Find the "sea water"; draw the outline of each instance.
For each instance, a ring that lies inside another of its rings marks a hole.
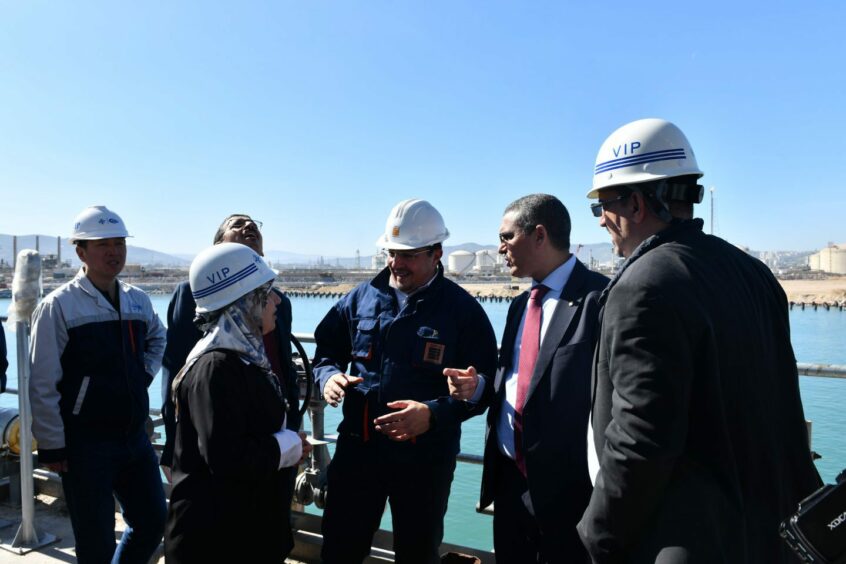
[[[846,465],[846,411],[841,407],[846,395],[846,380],[804,376],[799,379],[806,417],[813,422],[813,449],[823,456],[816,464],[825,482],[830,482]],[[846,312],[819,310],[791,311],[790,317],[793,345],[797,360],[805,363],[846,365],[846,348],[842,337],[846,334]],[[445,524],[445,541],[487,550],[492,548],[491,517],[475,513],[481,476],[481,465],[459,464],[453,482]],[[301,298],[292,298],[294,332],[311,333],[336,300],[329,298]],[[484,437],[484,415],[467,421],[463,426],[461,448],[464,453],[482,454]],[[484,306],[499,339],[503,333],[509,302],[483,302]],[[9,323],[5,327],[10,366],[8,370],[9,386],[17,388],[16,336]],[[326,406],[325,427],[327,433],[334,433],[340,418],[340,410]],[[165,323],[169,296],[151,296],[153,306]],[[156,407],[161,405],[160,374],[150,387],[150,405]],[[17,406],[17,396],[3,393],[0,397],[0,407]],[[6,315],[9,300],[0,298],[0,314]],[[387,510],[381,526],[390,530],[390,516]],[[313,354],[314,345],[304,345],[308,355]],[[312,506],[308,510],[315,513],[321,512]]]

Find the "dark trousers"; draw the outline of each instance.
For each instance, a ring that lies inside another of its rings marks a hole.
[[[562,524],[549,528],[554,530],[543,531],[534,515],[526,508],[531,506],[526,479],[511,458],[500,455],[497,459],[498,469],[497,474],[498,478],[494,499],[495,510],[493,519],[494,537],[494,547],[497,564],[563,564],[576,563],[580,564],[589,562],[587,553],[579,538],[574,523],[567,525]]]
[[[397,564],[427,564],[440,562],[439,549],[443,535],[443,522],[455,466],[455,460],[432,462],[410,461],[394,461],[384,454],[390,450],[378,447],[374,441],[363,443],[357,439],[341,436],[338,441],[334,457],[328,468],[328,491],[322,523],[323,540],[322,559],[327,564],[361,563],[369,553],[373,536],[378,528],[387,501],[390,505],[393,522],[394,550]]]
[[[111,439],[95,439],[77,436],[67,445],[68,469],[61,477],[76,544],[75,550],[79,563],[147,563],[161,541],[166,517],[166,504],[156,455],[144,431],[131,438]],[[115,533],[114,498],[118,499],[126,525],[120,544],[115,548]]]

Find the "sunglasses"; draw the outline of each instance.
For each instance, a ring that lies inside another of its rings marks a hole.
[[[615,202],[623,200],[629,197],[632,194],[628,193],[609,200],[601,201],[591,204],[590,205],[593,216],[598,218],[602,216],[603,211],[607,211],[609,205]]]

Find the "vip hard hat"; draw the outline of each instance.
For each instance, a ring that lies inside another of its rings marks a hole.
[[[407,250],[427,247],[444,241],[450,236],[440,213],[427,201],[418,199],[407,199],[397,204],[391,211],[386,222],[385,232],[377,239],[376,245],[382,248],[392,250]]]
[[[112,238],[125,238],[129,236],[123,221],[118,215],[104,206],[93,206],[85,209],[75,218],[73,230],[70,239],[71,244],[81,240],[92,240]]]
[[[193,261],[189,270],[189,282],[196,305],[197,313],[206,313],[221,309],[264,284],[275,279],[275,274],[263,259],[249,247],[238,243],[219,243],[204,250]]]
[[[587,198],[598,198],[598,192],[603,189],[621,185],[635,184],[679,176],[692,175],[700,178],[703,174],[698,167],[694,153],[684,133],[673,123],[660,119],[642,119],[627,124],[614,131],[603,143],[597,155],[594,172],[592,189],[587,194]]]

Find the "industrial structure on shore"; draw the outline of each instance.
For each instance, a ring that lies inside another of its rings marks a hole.
[[[814,254],[809,257],[809,267],[811,271],[818,271],[833,274],[846,274],[846,243],[836,244],[830,242],[827,247]]]

